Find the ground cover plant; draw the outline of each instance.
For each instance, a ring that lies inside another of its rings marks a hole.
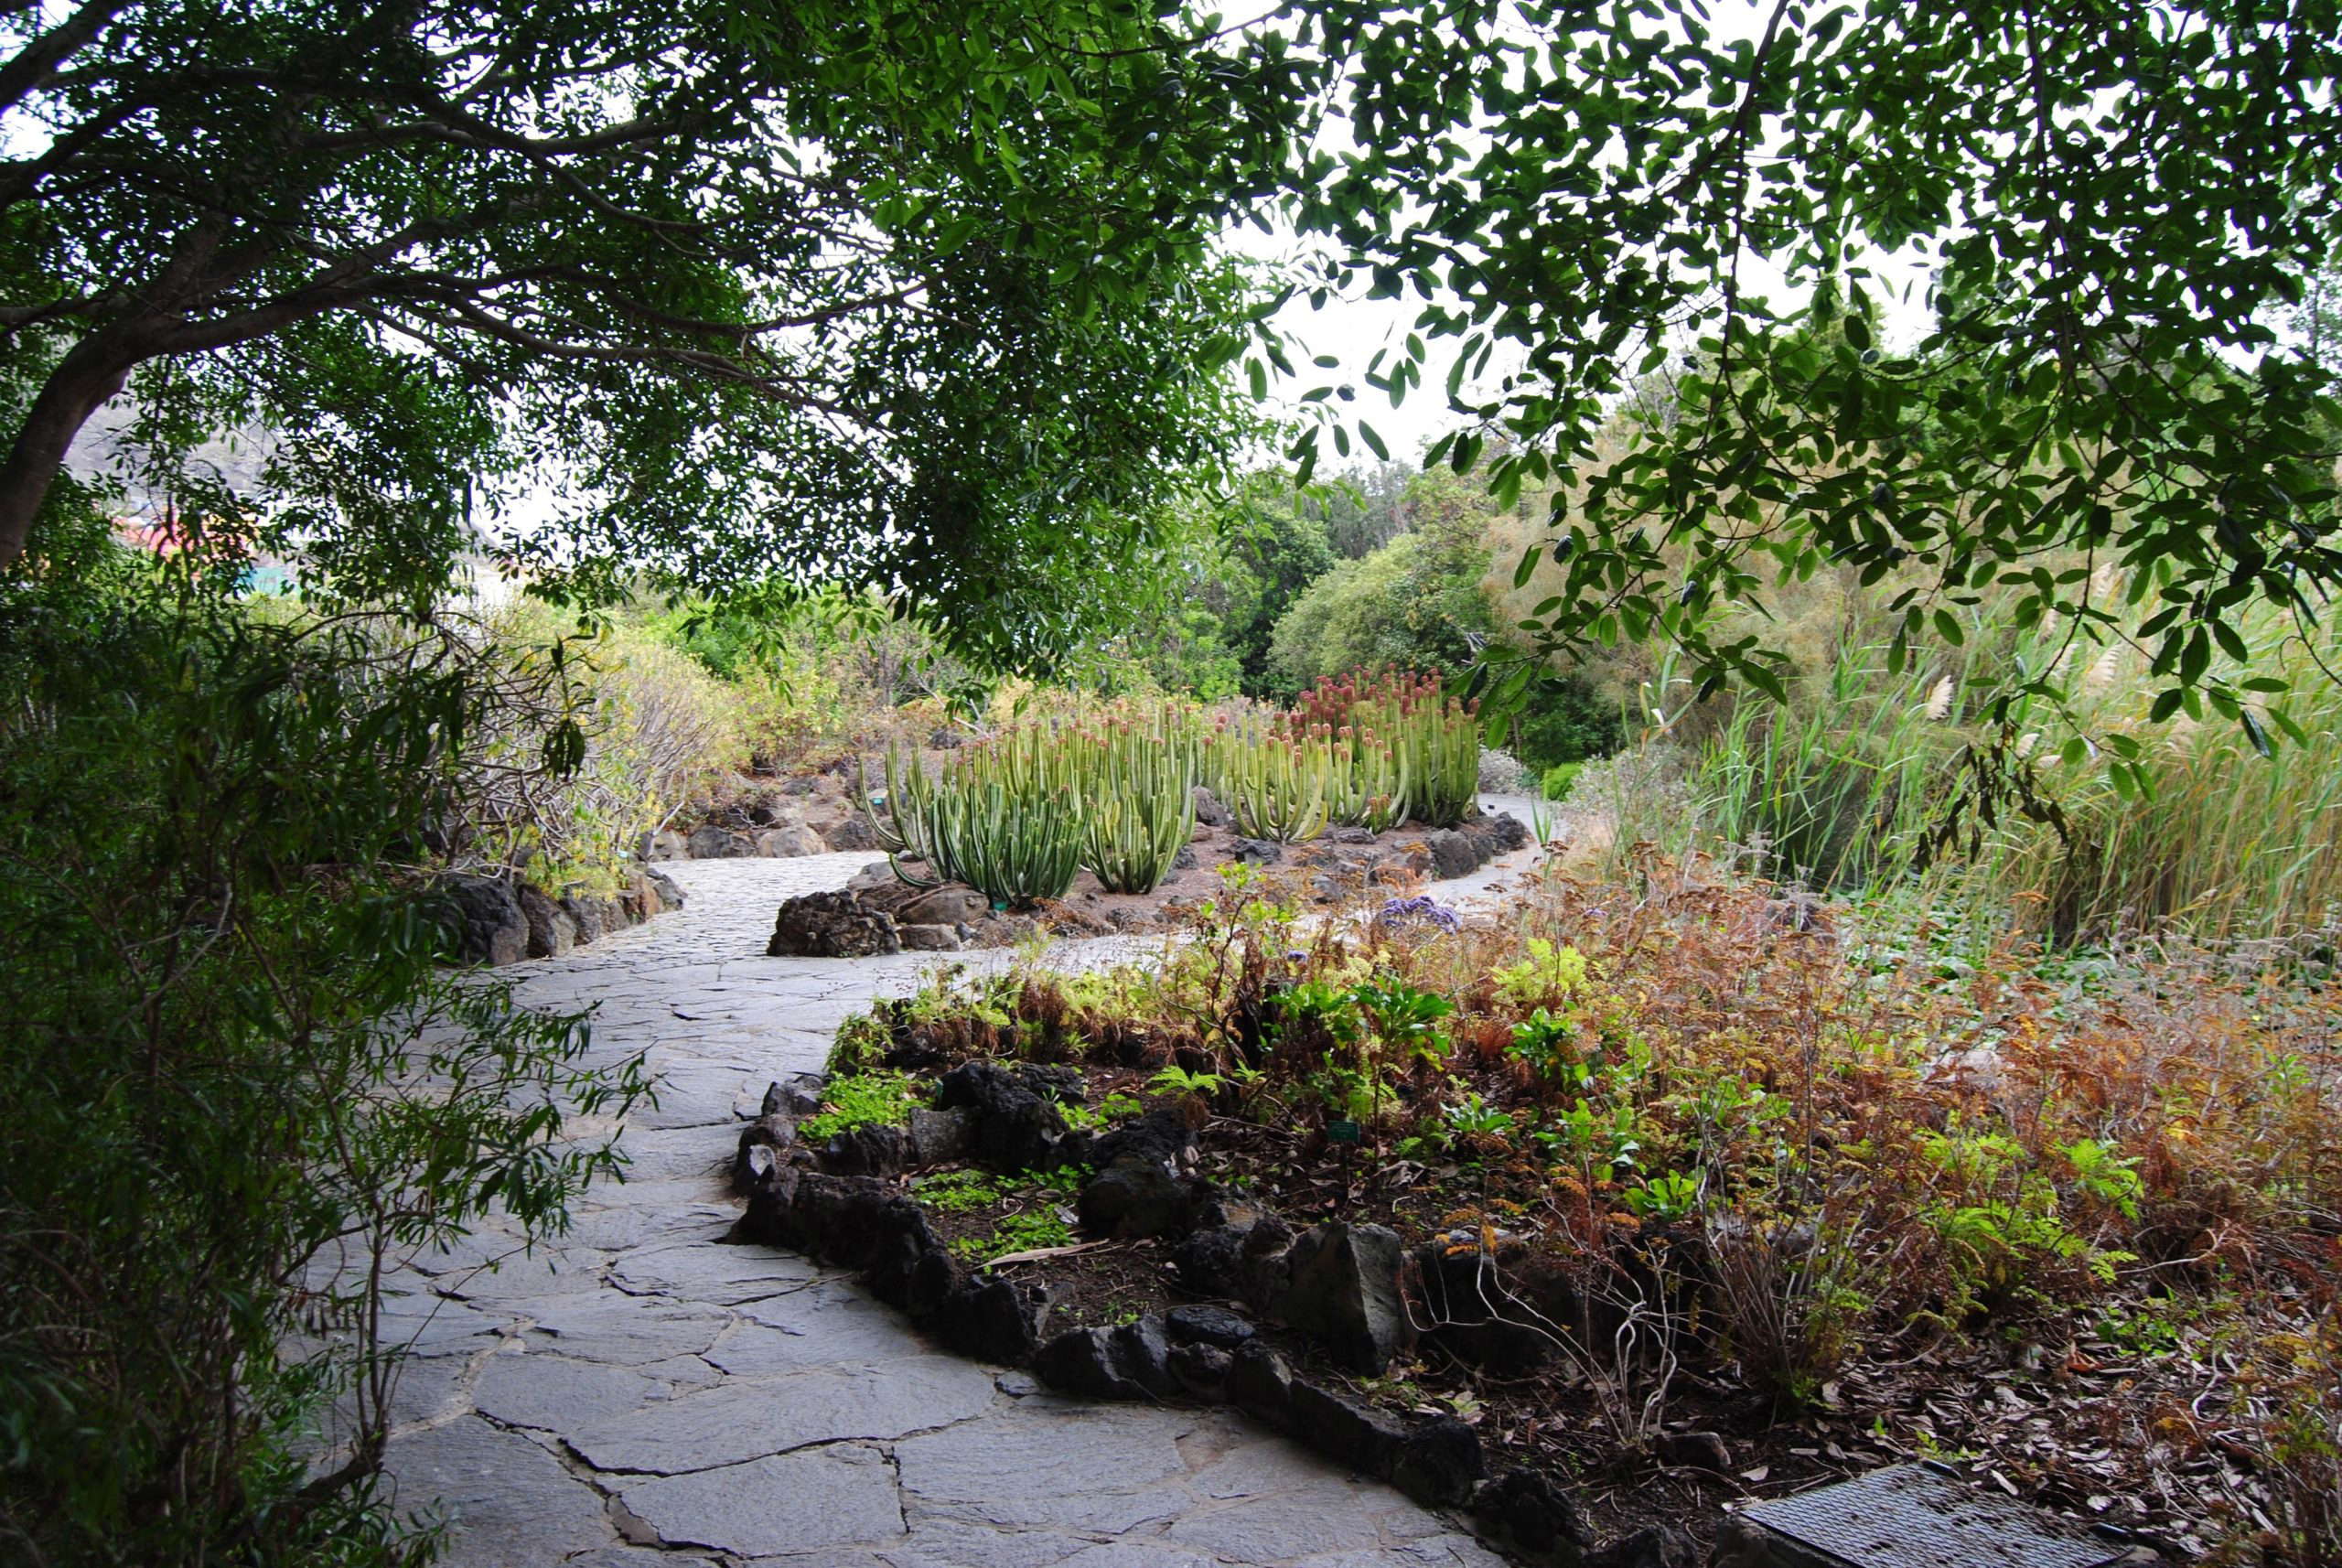
[[[1229,1212],[1386,1223],[1406,1239],[1413,1348],[1358,1390],[1396,1409],[1457,1412],[1498,1455],[1566,1477],[1604,1527],[1711,1518],[1724,1498],[1787,1490],[1899,1457],[1948,1457],[2044,1506],[2229,1563],[2331,1561],[2342,1472],[2335,1314],[2342,1283],[2342,1092],[2329,974],[2200,951],[2139,966],[2047,956],[2014,936],[1980,963],[1941,944],[1925,924],[1899,929],[1649,855],[1631,882],[1551,880],[1503,923],[1469,920],[1421,897],[1363,907],[1350,919],[1305,924],[1291,892],[1243,871],[1153,970],[945,977],[843,1032],[835,1067],[854,1073],[893,1059],[925,1074],[978,1057],[1074,1065],[1088,1082],[1060,1098],[1182,1109]],[[952,1194],[953,1223],[977,1234],[1021,1211],[1041,1256],[998,1266],[1056,1283],[1080,1322],[1159,1306],[1184,1294],[1175,1237],[1064,1248],[1028,1177],[977,1178],[938,1170],[912,1190]]]

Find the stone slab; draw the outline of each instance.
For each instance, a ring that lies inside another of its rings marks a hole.
[[[620,1492],[623,1504],[670,1545],[706,1547],[747,1557],[820,1553],[826,1563],[836,1547],[900,1540],[905,1533],[892,1465],[873,1448],[841,1444],[628,1485]]]
[[[588,1426],[568,1438],[572,1449],[599,1470],[675,1475],[845,1439],[892,1440],[962,1422],[1001,1399],[982,1369],[954,1359],[921,1356],[896,1362],[876,1375],[862,1368],[815,1368],[765,1380],[732,1380]]]

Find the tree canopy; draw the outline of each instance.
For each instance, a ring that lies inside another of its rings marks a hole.
[[[1555,478],[1556,535],[1538,544],[1568,571],[1529,629],[1552,647],[1658,636],[1681,644],[1703,685],[1739,678],[1778,691],[1780,661],[1757,638],[1712,636],[1716,611],[1834,563],[1903,582],[1901,652],[1958,633],[1953,610],[1992,585],[2015,590],[2014,616],[2143,642],[2171,711],[2208,702],[2262,737],[2251,693],[2218,667],[2243,656],[2230,622],[2248,601],[2272,601],[2308,623],[2342,576],[2336,540],[2334,378],[2274,330],[2337,240],[2342,10],[2325,0],[1839,5],[1774,0],[1736,17],[1699,5],[1456,2],[1419,7],[1318,0],[1306,36],[1340,77],[1354,152],[1322,151],[1293,188],[1295,220],[1334,245],[1324,285],[1421,299],[1416,332],[1361,378],[1396,402],[1421,381],[1433,341],[1461,349],[1447,392],[1472,424],[1437,451],[1466,469],[1483,456],[1501,500]],[[1928,328],[1915,344],[1880,336],[1888,262],[1918,263],[1932,275]],[[1595,459],[1636,377],[1673,371],[1676,418],[1641,423],[1624,454]],[[2127,604],[2092,593],[2106,563],[2123,567]],[[1330,425],[1304,432],[1293,454],[1306,466],[1322,449]]]
[[[6,8],[0,49],[0,564],[18,558],[76,430],[129,382],[143,413],[134,442],[165,471],[203,435],[249,424],[277,433],[265,467],[274,513],[362,589],[446,556],[504,491],[555,471],[573,486],[537,538],[536,568],[590,585],[595,570],[650,565],[709,587],[779,574],[878,581],[962,612],[965,636],[1004,650],[1044,644],[1096,601],[1175,477],[1227,451],[1244,430],[1218,371],[1242,349],[1248,286],[1211,249],[1225,217],[1280,160],[1295,111],[1271,55],[1240,59],[1128,6],[887,0],[538,4],[529,0],[92,0]]]
[[[582,576],[623,560],[716,587],[780,572],[883,581],[963,616],[962,632],[1006,655],[1058,641],[1154,544],[1166,486],[1242,439],[1219,370],[1241,353],[1258,308],[1212,242],[1230,220],[1279,213],[1333,253],[1316,286],[1417,298],[1416,331],[1321,403],[1347,417],[1360,389],[1408,396],[1443,338],[1460,352],[1446,392],[1468,424],[1437,455],[1488,475],[1501,502],[1553,483],[1563,585],[1529,630],[1554,649],[1654,635],[1681,643],[1700,682],[1779,687],[1780,660],[1756,638],[1714,634],[1716,611],[1834,563],[1898,584],[1907,654],[1989,587],[2014,592],[2017,617],[2143,642],[2175,710],[2208,703],[2261,732],[2229,622],[2251,601],[2311,619],[2336,582],[2333,371],[2279,329],[2336,248],[2342,0],[1834,5],[1779,0],[1714,15],[1690,0],[1300,0],[1241,21],[1085,0],[544,6],[531,0],[278,0],[229,8],[164,0],[13,7],[0,71],[0,408],[14,435],[0,478],[0,559],[14,558],[72,428],[129,377],[166,455],[206,428],[249,420],[287,434],[271,476],[327,558],[353,570],[429,558],[498,488],[556,459],[578,482],[537,564]],[[1596,440],[1639,379],[1673,377],[1672,413],[1598,462]],[[1885,334],[1892,268],[1933,278],[1917,342]],[[1334,420],[1294,442],[1303,469],[1356,439],[1385,456],[1369,424]],[[2131,601],[2105,600],[2110,561]]]

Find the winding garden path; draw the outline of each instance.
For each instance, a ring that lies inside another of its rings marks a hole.
[[[821,1067],[836,1026],[876,996],[911,989],[933,955],[847,961],[763,957],[774,908],[784,897],[843,884],[868,854],[671,864],[689,907],[575,952],[512,970],[524,1002],[557,1009],[596,1005],[596,1051],[615,1058],[647,1048],[661,1101],[625,1126],[629,1179],[591,1190],[560,1244],[525,1255],[512,1237],[483,1231],[457,1254],[427,1256],[392,1280],[389,1334],[414,1344],[397,1392],[389,1467],[400,1509],[446,1516],[454,1568],[664,1568],[787,1560],[849,1568],[1209,1568],[1219,1563],[1369,1568],[1500,1563],[1456,1527],[1380,1484],[1356,1479],[1225,1411],[1087,1405],[1046,1395],[1027,1378],[947,1356],[843,1278],[794,1255],[720,1241],[738,1210],[722,1176],[739,1125],[773,1079]],[[1062,946],[1060,961],[1094,962],[1145,948],[1129,938]],[[1501,862],[1438,893],[1465,896],[1518,868]]]

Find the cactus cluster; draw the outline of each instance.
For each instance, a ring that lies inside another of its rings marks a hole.
[[[1453,826],[1475,803],[1480,732],[1474,707],[1445,697],[1437,674],[1383,672],[1318,682],[1290,713],[1223,723],[1207,754],[1207,776],[1228,802],[1241,830],[1252,836],[1297,843],[1314,837],[1329,822],[1359,825],[1379,832],[1411,818],[1434,826]]]
[[[887,752],[883,804],[869,813],[880,841],[904,878],[965,881],[1002,907],[1061,897],[1084,866],[1111,892],[1148,893],[1161,882],[1194,831],[1193,786],[1208,781],[1229,806],[1238,830],[1247,836],[1297,843],[1316,837],[1330,823],[1358,824],[1378,832],[1411,818],[1435,826],[1450,826],[1472,806],[1477,783],[1478,725],[1471,707],[1445,697],[1437,675],[1389,672],[1320,682],[1290,712],[1250,710],[1226,714],[1208,732],[1200,709],[1175,699],[1109,703],[1082,714],[1028,721],[962,750],[932,773],[915,753]]]
[[[1061,897],[1084,865],[1111,891],[1144,893],[1158,885],[1194,831],[1193,795],[1201,746],[1201,725],[1191,705],[1167,702],[1150,705],[1115,703],[1080,723],[1048,721],[1021,725],[964,749],[932,775],[917,755],[889,748],[883,810],[871,811],[872,824],[899,875],[908,881],[955,880],[972,885],[1000,908]],[[924,875],[904,865],[907,858],[923,863]]]
[[[1296,703],[1292,721],[1347,745],[1357,814],[1336,813],[1335,820],[1358,822],[1378,830],[1407,816],[1433,827],[1451,827],[1477,803],[1480,734],[1476,704],[1446,697],[1438,673],[1388,671],[1321,681]],[[1402,798],[1395,811],[1387,806],[1381,822],[1366,814],[1368,801]]]

